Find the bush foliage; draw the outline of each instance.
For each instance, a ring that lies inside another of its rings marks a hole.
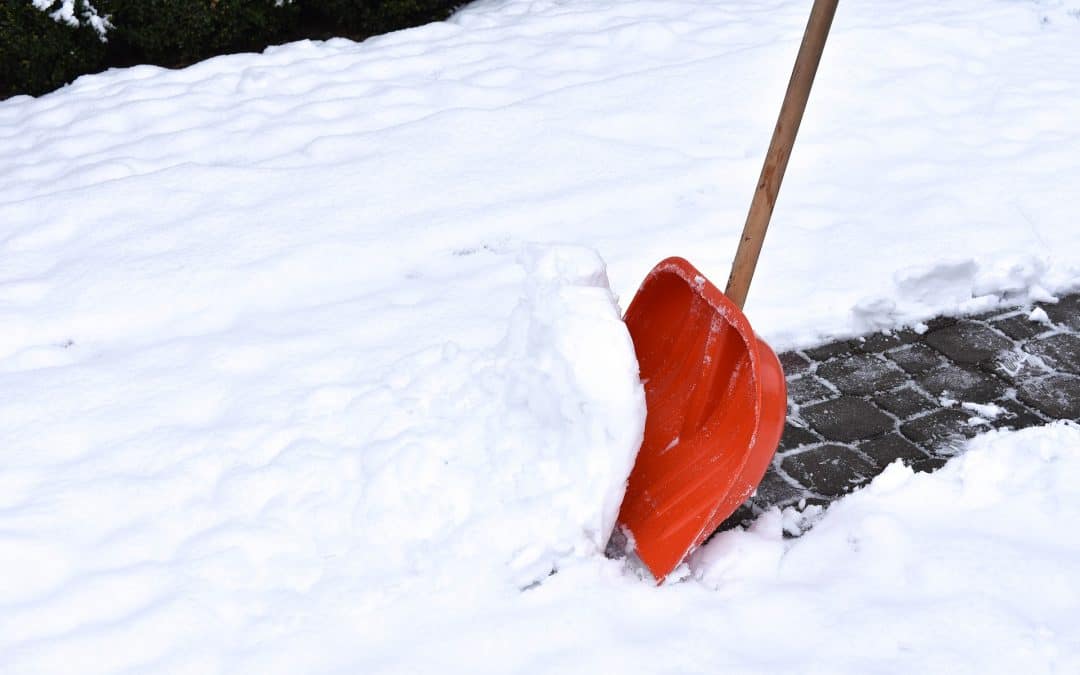
[[[77,28],[55,21],[26,0],[0,0],[0,99],[18,93],[40,94],[60,86],[82,73],[102,70],[106,61],[106,46],[93,28],[84,25]]]
[[[442,19],[466,0],[93,0],[91,7],[111,25],[103,37],[90,23],[87,0],[74,0],[74,19],[69,23],[49,17],[64,5],[63,0],[56,0],[43,12],[29,0],[0,0],[0,99],[17,94],[40,95],[73,80],[77,76],[115,66],[126,66],[145,63],[178,68],[218,54],[260,50],[266,46],[305,38],[322,39],[336,36],[362,39],[372,35]]]

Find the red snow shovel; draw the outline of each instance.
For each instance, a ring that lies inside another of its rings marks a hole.
[[[779,361],[769,346],[755,335],[742,309],[838,0],[815,0],[724,293],[681,257],[662,260],[645,279],[626,312],[625,320],[633,341],[646,394],[647,416],[644,437],[619,515],[620,526],[630,535],[637,555],[660,582],[752,494],[770,464],[783,431],[787,405],[785,380]]]

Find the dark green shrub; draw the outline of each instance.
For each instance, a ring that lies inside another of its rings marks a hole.
[[[82,74],[100,71],[108,67],[145,63],[177,68],[220,54],[260,50],[269,45],[307,38],[322,39],[335,36],[362,39],[372,35],[445,18],[465,0],[294,0],[280,4],[274,0],[91,0],[99,15],[107,18],[112,25],[103,41],[87,23],[82,0],[77,0],[76,15],[81,18],[78,28],[57,22],[31,4],[31,0],[0,0],[0,99],[17,93],[42,94],[65,84]]]
[[[110,46],[110,65],[122,64],[149,63],[174,67],[186,65],[218,54],[260,50],[265,46],[289,40],[297,24],[298,9],[296,3],[277,6],[273,0],[97,0],[96,5],[99,11],[108,16],[115,27],[108,35]]]
[[[333,35],[358,39],[445,18],[457,6],[465,4],[465,0],[299,0],[304,22],[310,32],[322,31],[323,38]]]
[[[37,9],[27,0],[0,0],[0,99],[21,93],[37,95],[50,91],[70,81],[76,74],[102,70],[106,61],[106,46],[91,27],[84,25],[74,27],[55,21],[45,13]]]

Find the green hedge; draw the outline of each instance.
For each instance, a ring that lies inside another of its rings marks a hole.
[[[107,49],[93,29],[87,26],[75,28],[57,22],[31,4],[29,0],[0,0],[0,99],[18,93],[40,94],[56,88],[70,81],[79,74],[98,71],[105,67]]]
[[[275,0],[91,0],[93,7],[112,24],[103,41],[86,20],[84,0],[76,0],[76,15],[82,17],[77,28],[54,20],[31,4],[31,0],[0,0],[0,98],[21,94],[41,95],[85,74],[111,67],[145,63],[178,68],[218,54],[260,50],[269,45],[307,38],[324,39],[335,36],[362,39],[376,34],[443,19],[466,0],[294,0],[280,3]],[[53,10],[61,5],[61,0],[53,2]]]

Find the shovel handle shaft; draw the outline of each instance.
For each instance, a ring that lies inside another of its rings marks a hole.
[[[770,144],[747,217],[724,295],[741,309],[744,304],[791,152],[803,115],[829,30],[838,4],[838,0],[815,0],[813,5]]]

